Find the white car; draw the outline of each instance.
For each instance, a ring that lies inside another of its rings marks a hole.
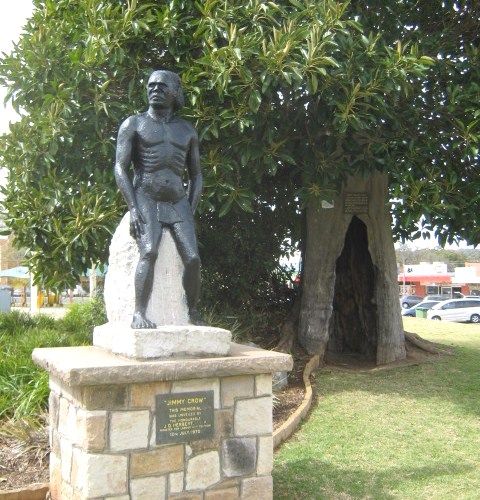
[[[427,311],[427,319],[453,321],[459,322],[470,321],[473,323],[480,323],[480,298],[463,298],[461,299],[451,299],[440,302]]]

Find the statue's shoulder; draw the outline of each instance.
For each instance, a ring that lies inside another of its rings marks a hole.
[[[171,121],[183,130],[182,131],[192,137],[197,137],[197,133],[196,130],[192,124],[188,121],[180,117],[176,117]]]
[[[145,120],[145,117],[146,113],[140,113],[128,117],[128,118],[124,120],[120,126],[120,130],[127,131],[136,131],[141,123]]]

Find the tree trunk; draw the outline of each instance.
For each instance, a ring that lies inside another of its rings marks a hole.
[[[305,268],[299,326],[299,341],[310,354],[319,354],[321,360],[327,351],[358,354],[379,364],[385,364],[405,358],[405,339],[399,305],[396,262],[391,227],[391,220],[388,204],[388,190],[387,175],[380,173],[375,173],[366,179],[357,176],[348,178],[332,207],[325,203],[321,206],[310,204],[307,208],[307,238]]]

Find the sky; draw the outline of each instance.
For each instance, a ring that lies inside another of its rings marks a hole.
[[[23,27],[31,13],[33,8],[32,0],[16,0],[12,2],[7,0],[0,0],[0,52],[9,52],[12,48],[12,43],[18,40]],[[0,86],[0,135],[8,131],[9,122],[16,121],[18,116],[9,104],[5,108],[3,103],[6,93],[6,89]],[[409,243],[410,248],[434,248],[437,244],[436,240],[432,238],[428,240],[419,239]],[[0,169],[0,183],[4,178],[5,173],[4,169]],[[448,248],[458,249],[459,245],[449,245]],[[465,243],[461,243],[460,248],[470,248]]]
[[[12,42],[18,40],[22,29],[31,13],[33,8],[31,0],[16,0],[12,1],[4,0],[0,0],[0,52],[9,52],[13,47]],[[16,121],[17,115],[11,106],[4,107],[3,102],[5,98],[6,92],[5,88],[0,87],[0,135],[8,131],[8,126],[10,121]]]

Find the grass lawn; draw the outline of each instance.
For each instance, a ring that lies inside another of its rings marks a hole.
[[[430,340],[454,347],[455,356],[444,357],[434,362],[382,371],[359,373],[323,370],[317,374],[316,383],[319,400],[309,419],[289,442],[283,445],[275,457],[274,472],[274,499],[341,499],[358,498],[381,499],[397,498],[406,499],[480,499],[480,325],[438,322],[422,319],[404,318],[405,329]]]

